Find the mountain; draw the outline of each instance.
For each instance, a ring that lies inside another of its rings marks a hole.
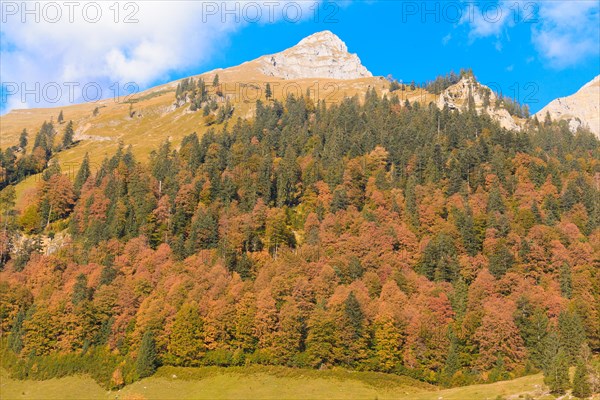
[[[564,120],[569,121],[569,128],[574,132],[580,127],[588,127],[594,134],[600,138],[600,75],[598,75],[574,94],[566,97],[556,99],[551,102],[536,114],[539,120],[543,120],[548,112],[552,120]]]
[[[0,146],[4,148],[18,144],[19,136],[24,129],[33,137],[44,121],[56,121],[61,109],[66,121],[73,120],[77,146],[61,151],[57,156],[61,165],[78,164],[87,151],[90,155],[92,162],[97,164],[116,150],[120,142],[133,145],[133,152],[143,160],[147,159],[149,149],[158,147],[167,137],[177,146],[185,135],[195,131],[200,135],[211,129],[202,111],[191,111],[189,103],[176,104],[176,90],[181,79],[151,88],[127,98],[105,99],[94,102],[49,108],[16,109],[0,117],[2,132]],[[209,71],[192,77],[197,81],[201,78],[210,86],[215,76],[219,75],[221,95],[216,95],[214,87],[208,89],[219,106],[229,101],[233,109],[232,119],[253,117],[256,100],[266,101],[266,84],[270,83],[273,94],[272,99],[283,101],[290,94],[300,97],[309,93],[313,102],[323,100],[330,105],[357,94],[361,99],[368,88],[375,88],[379,94],[386,93],[389,83],[384,77],[374,77],[361,63],[357,55],[348,53],[347,45],[338,37],[329,31],[316,33],[302,40],[296,45],[273,55],[263,56],[234,67]],[[403,96],[412,102],[427,98],[421,89],[403,92]],[[66,126],[55,124],[56,132],[60,135]]]
[[[278,77],[285,79],[320,78],[343,79],[356,79],[368,77],[372,77],[371,73],[364,67],[356,54],[350,54],[346,45],[339,37],[329,31],[322,31],[309,36],[300,41],[297,45],[282,52],[276,54],[264,56],[255,61],[264,75]]]
[[[368,371],[368,382],[382,382],[378,371],[408,376],[442,387],[494,382],[522,375],[527,369],[549,371],[560,379],[545,379],[553,392],[563,391],[575,362],[599,377],[600,370],[580,354],[600,354],[600,288],[596,283],[600,246],[599,142],[591,133],[572,136],[561,123],[522,123],[521,134],[503,129],[489,115],[518,123],[528,111],[477,82],[469,69],[419,88],[376,77],[333,79],[328,55],[321,62],[324,77],[290,79],[289,56],[283,56],[278,77],[263,74],[260,60],[155,87],[125,102],[112,100],[63,108],[13,112],[3,120],[15,127],[33,126],[27,135],[0,152],[0,203],[0,315],[2,376],[43,380],[76,373],[89,375],[107,389],[117,389],[153,374],[159,365],[158,377],[202,377],[203,371],[173,367],[234,366],[241,372],[259,365],[295,367],[307,379],[350,376],[343,370]],[[328,52],[343,52],[344,47],[328,33],[298,45],[311,58],[324,41]],[[432,398],[412,391],[404,379],[397,382],[409,397]],[[479,388],[453,398],[476,398]],[[54,123],[31,124],[51,115]]]
[[[132,146],[132,152],[143,161],[147,161],[150,150],[155,149],[167,138],[177,147],[185,135],[195,131],[201,136],[212,128],[221,129],[223,124],[209,124],[202,110],[192,111],[190,102],[176,100],[176,90],[182,79],[151,88],[130,96],[51,108],[16,109],[0,117],[1,128],[0,147],[4,149],[18,144],[21,132],[26,128],[31,142],[44,121],[55,121],[54,128],[60,138],[67,124],[56,124],[58,113],[63,110],[65,121],[73,121],[77,144],[53,155],[65,170],[71,170],[80,163],[85,154],[89,153],[92,164],[98,166],[105,157],[110,157],[121,143]],[[382,77],[374,77],[361,63],[358,56],[348,53],[345,43],[330,31],[323,31],[307,37],[294,46],[275,54],[258,58],[233,67],[208,71],[192,77],[195,81],[204,80],[209,87],[210,96],[220,107],[229,102],[232,107],[231,121],[253,117],[257,99],[265,103],[275,100],[284,101],[290,93],[297,97],[309,95],[313,102],[324,101],[328,105],[339,103],[345,98],[356,96],[362,99],[369,88],[373,88],[381,95],[388,92],[389,81]],[[420,102],[424,104],[435,100],[434,96],[419,88],[412,90],[407,89],[399,94],[401,101]],[[215,75],[219,76],[221,95],[216,94],[215,88],[210,87]],[[266,86],[268,82],[273,93],[271,100],[266,98]],[[31,177],[22,186],[33,186],[35,178]],[[19,196],[25,196],[24,191],[18,190]],[[218,109],[210,113],[216,116]]]
[[[390,82],[382,77],[374,77],[362,64],[358,56],[350,53],[345,43],[331,31],[322,31],[306,37],[294,46],[275,54],[263,56],[234,67],[210,71],[191,77],[197,82],[203,80],[209,87],[209,96],[193,106],[189,96],[177,97],[177,89],[183,80],[173,81],[125,98],[108,99],[61,107],[14,110],[0,118],[2,129],[0,146],[4,148],[17,145],[22,131],[26,129],[32,139],[44,121],[55,121],[61,109],[66,121],[73,121],[77,144],[53,155],[65,169],[73,169],[89,152],[91,162],[96,165],[116,151],[120,143],[132,146],[132,152],[145,162],[151,150],[157,148],[167,137],[177,148],[185,135],[195,132],[201,135],[214,128],[221,129],[225,120],[217,118],[219,111],[229,103],[228,120],[253,118],[257,99],[267,103],[273,100],[284,101],[290,93],[297,97],[309,95],[313,102],[324,101],[329,105],[340,103],[343,99],[356,96],[363,100],[368,89],[375,89],[380,96],[390,93]],[[438,95],[421,88],[402,84],[402,89],[394,92],[399,98],[401,104],[418,102],[424,106],[432,102],[441,108],[446,106],[460,110],[468,105],[470,95],[477,112],[487,112],[505,128],[519,130],[524,120],[508,110],[504,99],[498,99],[490,89],[478,83],[472,75],[444,88]],[[55,124],[54,128],[60,138],[65,128],[65,124]],[[219,89],[210,86],[217,74],[219,78]],[[272,88],[272,97],[267,99],[266,92],[267,83]],[[207,104],[213,107],[207,116],[203,111]]]
[[[472,75],[467,75],[462,77],[458,83],[450,86],[441,93],[437,100],[437,105],[440,109],[447,106],[451,109],[461,110],[468,108],[469,98],[472,98],[475,109],[480,115],[484,111],[488,113],[492,118],[499,122],[502,127],[506,129],[519,131],[521,128],[516,119],[503,107],[497,95],[488,87],[479,83]]]

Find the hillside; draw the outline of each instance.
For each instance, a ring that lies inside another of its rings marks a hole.
[[[66,119],[74,122],[77,139],[82,141],[77,147],[63,152],[59,156],[62,165],[80,162],[87,151],[93,163],[98,163],[117,149],[119,141],[132,146],[135,154],[142,158],[147,157],[149,150],[159,145],[164,139],[169,138],[177,145],[184,135],[194,132],[201,134],[207,130],[202,112],[190,113],[188,107],[174,108],[176,88],[179,80],[141,92],[128,97],[48,109],[13,110],[0,118],[2,130],[1,147],[16,145],[22,130],[26,129],[33,137],[44,121],[56,120],[61,109]],[[219,75],[222,96],[216,96],[219,103],[230,100],[234,107],[233,122],[238,117],[248,118],[252,116],[256,100],[266,101],[265,85],[270,82],[273,92],[273,99],[283,100],[289,93],[298,97],[306,94],[308,89],[313,101],[325,100],[330,105],[357,94],[362,97],[369,87],[375,87],[380,94],[387,90],[389,83],[381,77],[375,78],[361,65],[357,57],[348,53],[344,43],[333,34],[327,32],[316,34],[301,41],[298,45],[272,56],[265,56],[235,67],[207,72],[193,77],[211,83],[215,75]],[[337,63],[352,65],[357,72],[339,73]],[[420,90],[405,94],[410,101],[424,97]],[[273,57],[279,61],[278,66],[271,71],[267,60]],[[211,86],[210,91],[214,95],[216,89]],[[317,61],[321,68],[312,67]],[[354,64],[346,64],[351,59]],[[99,114],[93,115],[96,108]],[[131,118],[130,111],[136,114]],[[312,58],[311,51],[317,55]],[[129,102],[133,102],[131,110]]]
[[[211,72],[152,89],[130,104],[107,103],[95,113],[89,104],[63,108],[64,124],[42,123],[30,137],[21,136],[17,124],[47,118],[49,110],[15,111],[6,116],[17,144],[1,152],[2,169],[14,184],[3,183],[0,198],[0,320],[2,366],[13,379],[45,380],[79,374],[91,376],[104,390],[136,390],[145,383],[158,390],[171,378],[160,373],[171,368],[196,368],[199,375],[208,367],[229,367],[231,372],[265,368],[307,371],[326,390],[357,390],[369,397],[390,395],[354,381],[377,378],[425,390],[448,388],[448,398],[489,393],[480,384],[526,392],[545,374],[539,393],[600,392],[597,356],[600,351],[600,140],[585,128],[573,133],[565,123],[527,119],[525,110],[478,84],[469,70],[443,80],[431,92],[379,78],[351,76],[366,73],[357,62],[347,79],[265,80],[262,101],[238,100],[227,93],[226,83],[260,77],[264,58],[240,66]],[[327,46],[338,53],[346,48],[328,32],[277,55],[283,76],[298,69],[280,58]],[[330,102],[281,90],[286,82],[304,89],[315,81],[342,86]],[[265,379],[267,388],[288,384],[300,388],[302,378],[289,371],[294,380]],[[353,384],[329,386],[322,378],[340,373]],[[233,381],[225,371],[211,386]],[[332,59],[318,50],[323,66]],[[196,381],[177,390],[200,387]]]

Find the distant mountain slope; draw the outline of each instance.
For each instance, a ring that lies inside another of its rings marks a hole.
[[[555,99],[535,115],[541,120],[545,119],[547,112],[553,120],[568,120],[572,131],[576,131],[580,126],[587,127],[600,138],[600,75],[599,75],[589,82],[573,95]]]

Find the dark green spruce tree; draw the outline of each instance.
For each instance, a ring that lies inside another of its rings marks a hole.
[[[65,149],[69,148],[73,143],[74,139],[73,121],[69,121],[69,122],[66,127],[65,130],[62,143],[62,148]]]
[[[570,385],[569,374],[569,362],[566,353],[560,348],[558,352],[552,359],[548,367],[547,371],[544,371],[544,382],[553,394],[560,395],[564,394]]]
[[[77,194],[81,191],[81,189],[91,174],[90,167],[89,157],[88,153],[86,153],[74,181],[74,188]]]
[[[577,364],[573,380],[573,388],[572,393],[575,397],[582,398],[587,398],[592,395],[592,391],[589,379],[589,374],[588,369],[583,360],[579,360]]]
[[[21,309],[15,317],[11,329],[10,333],[8,337],[8,348],[16,354],[20,353],[23,347],[22,334],[23,336],[23,322],[25,319],[25,313]]]
[[[135,365],[135,370],[138,377],[143,378],[150,376],[156,371],[157,363],[157,352],[156,345],[153,333],[150,331],[146,331],[142,338]]]

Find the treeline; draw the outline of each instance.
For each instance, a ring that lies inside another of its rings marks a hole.
[[[14,146],[9,147],[4,150],[0,149],[0,190],[7,186],[16,184],[24,179],[28,176],[42,172],[47,166],[47,164],[53,154],[68,148],[74,144],[74,133],[72,121],[69,121],[65,127],[60,141],[57,141],[58,133],[52,122],[44,122],[35,136],[34,142],[30,145],[29,133],[24,128],[19,138],[19,144]],[[57,120],[59,124],[63,122],[62,110]],[[27,151],[28,147],[31,148],[30,152]]]
[[[457,74],[453,71],[445,75],[438,76],[435,80],[426,82],[423,86],[429,92],[434,94],[439,95],[445,90],[449,87],[457,83],[464,77],[473,76],[473,73],[471,69],[461,69],[459,74]]]
[[[200,78],[196,81],[193,77],[184,79],[178,83],[176,91],[176,105],[190,103],[189,110],[193,112],[202,110],[206,125],[220,124],[230,119],[235,108],[223,94],[219,81],[219,77],[217,73],[213,78],[212,87],[214,94],[211,94],[203,78]],[[225,103],[219,107],[219,102]]]
[[[435,80],[426,82],[421,86],[427,91],[436,95],[440,95],[444,91],[451,86],[457,83],[464,77],[474,77],[472,69],[462,69],[458,75],[452,71],[445,75],[436,77]],[[502,93],[496,93],[496,99],[493,105],[495,109],[502,108],[507,110],[511,115],[526,119],[530,117],[529,106],[526,104],[520,104],[518,100],[502,95]],[[480,85],[478,89],[483,100],[482,106],[487,109],[491,104],[492,91]],[[401,87],[396,81],[391,82],[390,91],[393,91]],[[468,100],[468,106],[474,106],[474,101],[471,93]]]
[[[37,195],[23,214],[8,221],[9,231],[51,234],[67,227],[72,240],[53,255],[32,254],[26,263],[9,260],[0,275],[1,326],[17,366],[47,357],[68,357],[107,347],[118,358],[106,385],[118,386],[151,373],[159,365],[240,365],[251,363],[321,368],[334,366],[406,374],[431,382],[451,385],[500,380],[540,370],[560,379],[553,391],[565,391],[564,371],[571,365],[581,364],[585,383],[593,373],[590,354],[600,351],[598,264],[600,253],[599,140],[583,129],[573,136],[565,124],[541,124],[534,118],[524,132],[505,131],[486,115],[399,103],[398,97],[382,98],[372,89],[361,103],[356,97],[327,108],[302,97],[256,105],[256,116],[202,135],[189,134],[177,148],[167,141],[151,155],[149,165],[138,163],[129,148],[122,147],[93,174],[83,167],[75,183],[63,178],[56,165],[46,172]]]

